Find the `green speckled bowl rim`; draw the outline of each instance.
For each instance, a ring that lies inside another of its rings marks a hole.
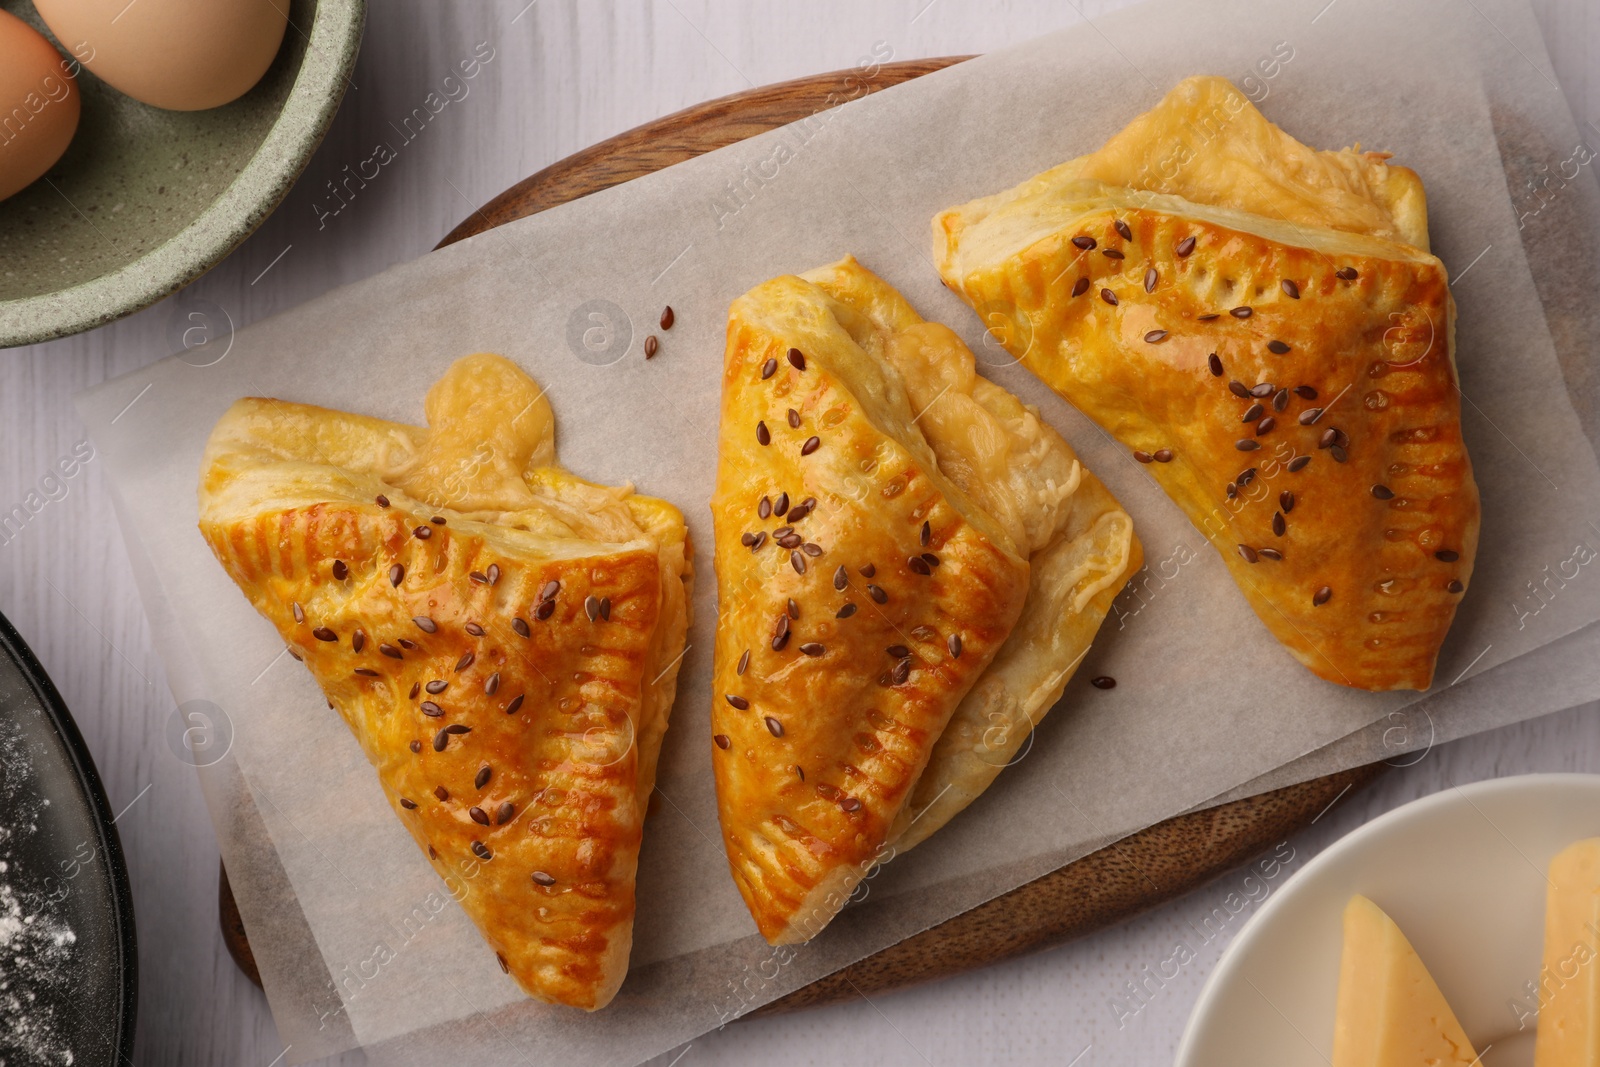
[[[144,308],[178,290],[213,267],[257,229],[285,197],[329,129],[355,64],[364,26],[366,0],[319,0],[301,67],[279,117],[249,162],[225,191],[186,228],[154,250],[96,279],[50,293],[0,303],[0,348],[35,343],[83,332]]]

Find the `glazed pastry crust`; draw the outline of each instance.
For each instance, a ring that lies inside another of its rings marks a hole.
[[[867,316],[880,336],[866,346],[897,370],[941,471],[1005,527],[1030,564],[1029,593],[1015,629],[951,717],[890,836],[896,853],[905,852],[935,832],[986,790],[1058,700],[1087,653],[1115,597],[1142,565],[1142,551],[1129,516],[1059,434],[1005,389],[976,375],[973,352],[946,326],[924,322],[898,292],[849,256],[837,263],[802,275],[830,296]]]
[[[873,321],[805,280],[787,275],[762,284],[735,301],[729,312],[717,484],[712,504],[720,614],[716,641],[712,719],[719,816],[733,877],[764,937],[776,944],[807,940],[830,920],[884,852],[892,827],[953,711],[1010,633],[1027,595],[1028,567],[1005,530],[940,473],[900,381],[864,348],[878,337]],[[760,516],[760,500],[782,494],[808,513]],[[786,525],[801,539],[792,549],[775,543]],[[742,541],[751,534],[766,535],[753,549]]]
[[[554,466],[553,424],[541,391],[508,361],[482,354],[458,361],[429,395],[430,431],[305,405],[253,398],[237,402],[214,429],[202,466],[200,529],[227,572],[312,672],[371,760],[394,810],[506,968],[529,995],[593,1010],[611,1000],[627,969],[643,812],[670,706],[688,618],[690,559],[683,519],[670,504],[582,481]],[[609,617],[590,618],[590,598],[609,600]]]
[[[1471,573],[1479,527],[1479,498],[1462,438],[1453,348],[1454,309],[1441,262],[1417,248],[1383,239],[1073,178],[1052,184],[1036,181],[967,209],[952,209],[934,222],[942,278],[990,321],[1004,323],[999,338],[1035,373],[1138,454],[1171,449],[1173,459],[1146,468],[1214,544],[1263,623],[1303,664],[1328,681],[1371,690],[1428,688],[1438,651]],[[1232,382],[1245,389],[1272,385],[1263,397],[1233,395]],[[1339,433],[1339,449],[1318,446],[1329,431]]]

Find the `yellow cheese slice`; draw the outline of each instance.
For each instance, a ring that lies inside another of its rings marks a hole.
[[[1478,1057],[1451,1008],[1411,944],[1390,917],[1366,897],[1358,895],[1351,899],[1344,912],[1344,937],[1331,1067],[1467,1067],[1478,1064]]]
[[[1549,867],[1543,962],[1539,984],[1540,1005],[1534,1067],[1600,1067],[1600,953],[1596,953],[1600,935],[1600,838],[1589,838],[1569,846],[1554,858]]]

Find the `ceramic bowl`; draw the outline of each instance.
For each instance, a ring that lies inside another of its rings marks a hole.
[[[1364,894],[1391,916],[1415,947],[1488,1067],[1531,1067],[1535,1026],[1527,987],[1540,973],[1548,862],[1569,843],[1600,834],[1600,775],[1546,774],[1512,777],[1453,787],[1396,809],[1362,826],[1313,859],[1262,906],[1229,945],[1202,991],[1176,1056],[1176,1067],[1327,1067],[1330,1058],[1341,953],[1343,909],[1353,894]]]
[[[204,273],[253,232],[285,196],[327,130],[350,79],[364,24],[365,0],[292,0],[283,47],[262,80],[242,97],[220,108],[196,112],[165,111],[131,99],[85,71],[79,76],[83,115],[71,147],[44,178],[0,204],[0,347],[43,341],[98,326],[158,301]],[[0,6],[40,29],[45,29],[28,0],[0,0]]]

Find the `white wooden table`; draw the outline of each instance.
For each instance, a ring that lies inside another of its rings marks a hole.
[[[1121,3],[1085,3],[1082,12],[1059,0],[621,0],[381,1],[373,4],[353,92],[299,185],[271,219],[229,259],[183,293],[128,319],[76,338],[0,353],[0,506],[21,502],[85,434],[70,401],[76,391],[174,351],[174,326],[202,300],[223,309],[240,326],[423,253],[474,207],[531,172],[613,133],[700,101],[756,85],[849,66],[887,48],[895,59],[987,51],[1090,18]],[[18,535],[0,542],[0,605],[51,672],[82,728],[119,817],[136,903],[140,949],[139,1065],[272,1064],[283,1051],[263,997],[236,969],[220,941],[216,911],[217,850],[193,771],[170,752],[162,734],[174,708],[150,639],[99,467],[93,460]],[[1202,980],[1244,915],[1156,992],[1132,999],[1125,984],[1142,978],[1243,876],[1235,876],[1139,919],[1060,950],[912,991],[798,1016],[740,1023],[661,1058],[661,1064],[1075,1064],[1083,1067],[1167,1063]],[[1536,770],[1600,770],[1600,722],[1589,708],[1447,745],[1387,777],[1283,846],[1297,856],[1290,869],[1368,817],[1452,783]],[[1591,144],[1600,144],[1600,30],[1596,0],[1537,0],[1536,6],[1574,115]],[[392,119],[410,112],[479,41],[495,50],[482,75],[358,194],[332,213],[325,183],[364,158]]]

